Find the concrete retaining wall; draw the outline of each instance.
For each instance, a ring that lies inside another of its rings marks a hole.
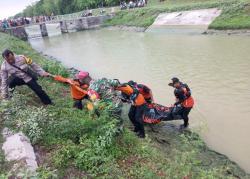
[[[112,15],[105,15],[101,16],[97,16],[83,17],[72,20],[68,20],[60,21],[60,28],[62,33],[74,32],[78,31],[91,29],[99,27],[103,24],[105,20],[112,18]],[[2,30],[0,29],[2,31],[9,34],[19,38],[26,41],[27,39],[28,41],[28,35],[25,30],[25,28],[24,26],[20,26],[20,27],[11,28],[11,29]],[[44,37],[48,36],[48,32],[47,30],[46,23],[42,23],[40,24],[36,24],[40,27],[38,31],[36,36],[40,37]]]
[[[25,27],[24,27],[20,26],[22,27],[17,27],[9,29],[5,29],[4,31],[4,29],[0,29],[1,32],[7,33],[18,38],[22,40],[26,40],[24,41],[28,40],[28,35],[25,30]]]
[[[62,33],[73,32],[78,31],[91,29],[99,27],[103,24],[105,20],[112,18],[112,16],[108,15],[104,15],[106,16],[96,16],[84,17],[73,20],[61,21],[60,23],[61,31]]]

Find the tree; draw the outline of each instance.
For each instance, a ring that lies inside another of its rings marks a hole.
[[[106,5],[110,6],[119,4],[119,0],[41,0],[37,2],[36,2],[31,5],[26,7],[23,11],[22,16],[27,16],[27,17],[43,15],[51,15],[52,13],[56,15],[61,14],[67,14],[72,13],[77,11],[81,11],[86,9],[97,8],[101,6],[106,6]],[[19,12],[18,16],[22,15]]]
[[[35,7],[34,15],[39,16],[40,15],[44,15],[45,14],[45,10],[43,8],[43,1],[45,0],[41,0],[36,3],[34,9]]]
[[[34,6],[30,6],[32,5],[28,6],[24,9],[23,14],[23,16],[30,17],[34,16]]]
[[[60,14],[64,14],[73,13],[75,9],[74,2],[74,0],[59,0],[58,3],[59,10]]]

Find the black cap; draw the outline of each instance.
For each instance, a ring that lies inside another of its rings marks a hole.
[[[181,81],[177,78],[175,77],[174,77],[171,79],[173,81],[167,85],[172,86],[176,83]]]
[[[137,83],[132,80],[131,79],[128,83],[128,85],[133,86],[137,84]]]

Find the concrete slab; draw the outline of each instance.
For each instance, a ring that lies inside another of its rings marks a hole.
[[[198,25],[198,26],[202,25],[207,26],[217,17],[221,14],[221,10],[217,9],[218,8],[215,8],[211,9],[206,9],[189,11],[185,11],[169,13],[164,13],[159,15],[155,21],[152,26],[167,26],[188,25],[186,26],[194,25]]]

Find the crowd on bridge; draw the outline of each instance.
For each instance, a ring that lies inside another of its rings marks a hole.
[[[9,19],[0,20],[0,27],[5,30],[6,29],[14,27],[22,26],[23,25],[30,24],[30,18],[26,18],[25,16],[25,18]]]
[[[9,28],[13,28],[15,27],[22,26],[34,23],[40,23],[52,20],[54,16],[53,13],[49,16],[45,16],[45,15],[40,16],[28,17],[23,17],[7,19],[0,20],[0,29],[5,30]]]
[[[122,1],[120,4],[120,9],[122,10],[126,9],[130,9],[139,7],[143,7],[148,4],[147,3],[148,0],[131,0],[127,3],[126,1]]]

